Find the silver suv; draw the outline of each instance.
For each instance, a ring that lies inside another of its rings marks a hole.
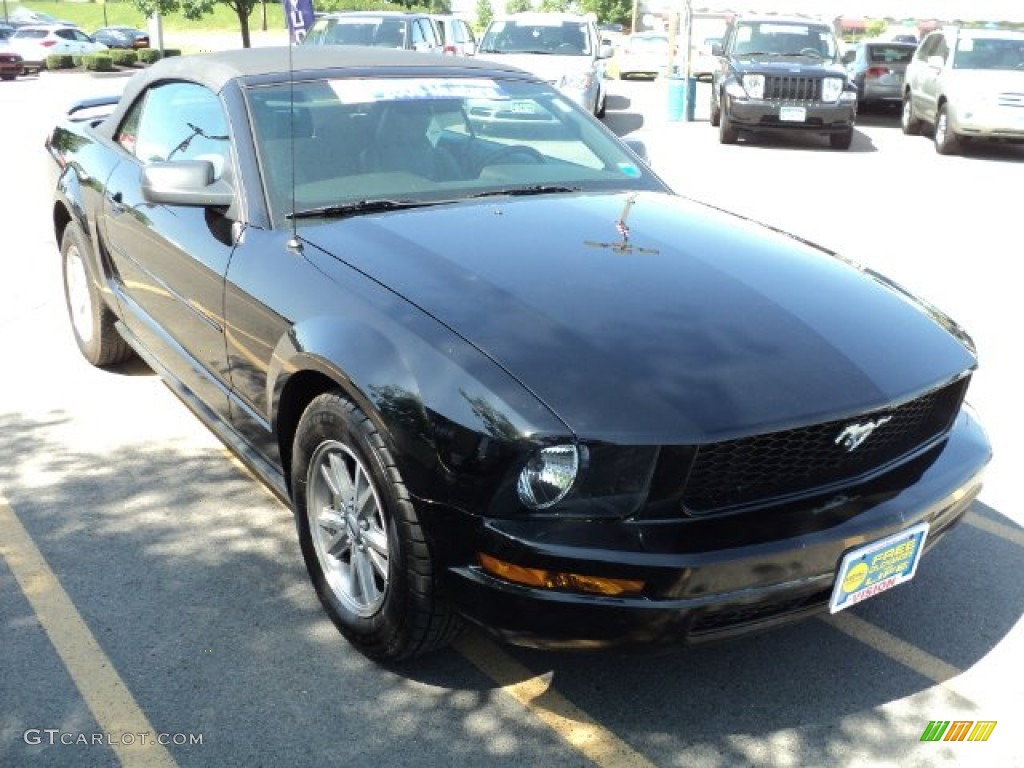
[[[606,101],[605,65],[614,53],[611,44],[601,40],[594,22],[588,17],[571,14],[526,12],[492,20],[483,34],[478,49],[478,57],[521,68],[556,86],[571,99],[598,117],[604,117]]]
[[[906,70],[902,102],[902,127],[905,134],[918,134],[924,122],[933,125],[935,150],[941,154],[953,154],[959,151],[964,140],[973,138],[1024,141],[1024,32],[994,29],[966,29],[951,27],[938,30],[925,37]]]

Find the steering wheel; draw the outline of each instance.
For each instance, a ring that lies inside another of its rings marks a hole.
[[[538,164],[544,164],[546,161],[543,155],[535,149],[526,145],[510,145],[496,151],[486,158],[481,164],[481,169],[517,155],[527,158],[531,163]]]

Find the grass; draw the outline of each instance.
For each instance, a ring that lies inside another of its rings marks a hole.
[[[52,0],[43,1],[31,0],[19,3],[7,0],[8,14],[20,5],[29,10],[42,12],[63,20],[71,21],[87,33],[104,26],[125,25],[147,30],[148,20],[131,2],[63,2]],[[234,10],[219,2],[213,12],[196,21],[187,20],[180,13],[161,17],[164,32],[227,32],[239,30],[239,22]],[[267,28],[274,30],[285,29],[285,24],[281,3],[276,0],[266,0]],[[261,9],[258,4],[249,19],[251,32],[261,29]]]

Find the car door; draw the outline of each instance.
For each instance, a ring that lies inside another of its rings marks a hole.
[[[914,110],[918,117],[929,122],[934,122],[936,107],[938,84],[943,67],[935,66],[933,57],[941,57],[945,63],[948,58],[949,51],[944,36],[940,33],[934,33],[927,38],[915,55],[914,66],[914,81],[910,84]]]
[[[146,163],[205,159],[213,163],[215,177],[234,178],[234,161],[224,110],[217,96],[197,83],[169,82],[153,85],[133,104],[114,135],[125,156],[112,173],[104,193],[104,233],[130,329],[159,357],[172,374],[186,383],[202,400],[227,417],[227,371],[223,317],[224,278],[239,232],[221,209],[147,203],[142,194],[141,175]]]

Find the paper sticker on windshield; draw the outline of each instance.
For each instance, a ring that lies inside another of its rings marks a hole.
[[[368,80],[360,79],[346,79],[330,80],[329,85],[341,103],[354,104],[381,101],[455,99],[475,98],[480,99],[494,99],[507,98],[499,85],[493,81],[480,79],[397,78]]]
[[[639,177],[641,174],[639,169],[633,164],[623,162],[617,164],[618,169],[624,176],[631,177]]]
[[[974,40],[970,38],[964,38],[959,41],[959,52],[972,52],[974,49]]]

